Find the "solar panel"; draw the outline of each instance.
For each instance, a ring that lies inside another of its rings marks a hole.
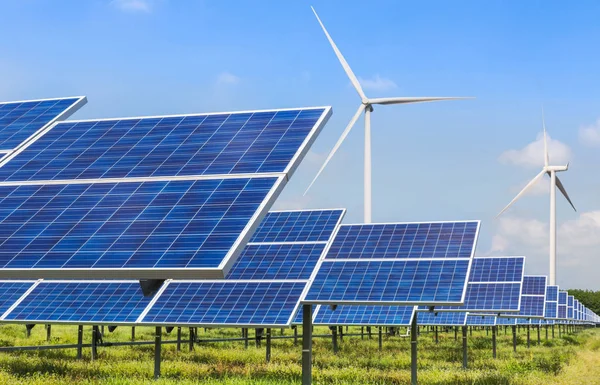
[[[478,257],[473,259],[465,299],[464,306],[444,306],[436,307],[436,311],[455,311],[462,312],[466,311],[477,312],[519,312],[520,304],[521,286],[523,281],[524,257]],[[421,307],[421,310],[427,310],[427,307]]]
[[[292,281],[173,281],[168,284],[163,292],[158,295],[156,301],[139,322],[149,325],[183,325],[210,326],[216,325],[223,326],[245,326],[276,327],[289,325],[298,305],[298,300],[306,285],[305,281],[296,282]]]
[[[492,326],[496,325],[496,317],[491,315],[468,314],[466,324],[470,326]]]
[[[411,324],[415,310],[414,306],[363,306],[365,305],[352,306],[344,305],[338,306],[333,311],[330,306],[323,305],[316,308],[313,323],[315,325],[324,325],[333,326],[337,325],[360,326],[407,326]],[[301,323],[301,319],[296,318],[296,323]]]
[[[362,225],[341,225],[325,258],[321,261],[313,278],[309,289],[301,300],[305,303],[323,304],[382,305],[413,305],[424,304],[431,305],[456,304],[463,304],[466,287],[466,280],[470,267],[479,227],[479,221],[463,222],[404,224],[399,223]],[[435,243],[435,236],[439,242]]]
[[[64,323],[81,324],[85,323],[94,324],[102,323],[119,324],[129,324],[134,323],[151,301],[151,297],[144,297],[138,281],[41,281],[33,290],[18,303],[14,309],[3,316],[2,321],[30,323]]]
[[[201,270],[207,268],[217,269],[234,254],[247,233],[249,224],[264,207],[264,201],[279,188],[281,180],[276,178],[261,178],[243,179],[236,178],[219,180],[186,180],[151,182],[37,185],[0,187],[0,274],[7,276],[34,276],[43,270],[47,278],[55,271],[62,274],[71,269],[70,274],[90,278],[95,270],[100,277],[109,268],[111,278],[139,278],[152,278],[156,275],[202,277]]]
[[[574,297],[570,295],[568,295],[567,300],[568,298],[567,309],[567,319],[573,319],[574,315],[573,307],[574,303]]]
[[[464,258],[471,259],[479,227],[479,221],[464,222],[405,223],[345,225],[341,227],[331,248],[327,255],[327,259],[377,259],[382,258],[391,259],[432,258]]]
[[[546,295],[545,314],[545,318],[550,319],[556,319],[558,316],[558,286],[550,285],[546,287]]]
[[[14,280],[10,281],[0,281],[0,316],[4,313],[21,297],[34,285],[36,281],[19,281]]]
[[[331,108],[308,108],[300,109],[134,118],[73,121],[58,124],[21,152],[0,170],[0,180],[13,181],[150,177],[260,173],[289,173],[295,166],[293,160],[299,156],[299,150],[305,151],[307,142],[311,142],[329,116]]]
[[[545,303],[546,299],[545,295],[546,291],[546,281],[547,277],[543,276],[529,276],[525,275],[523,279],[523,291],[521,298],[520,310],[518,314],[518,318],[543,318],[545,314]],[[515,314],[499,314],[501,316],[515,317]]]
[[[567,292],[561,291],[559,292],[558,317],[560,319],[566,319],[567,317],[567,308],[568,296]]]
[[[334,209],[330,210],[298,210],[270,211],[260,224],[249,243],[284,242],[328,242],[333,232],[338,225],[344,210],[340,209]]]
[[[417,322],[419,325],[432,326],[463,326],[466,324],[467,314],[466,312],[438,312],[440,313],[432,312],[418,312],[417,318]]]
[[[496,317],[496,324],[499,325],[516,325],[517,321],[516,318],[510,318]]]
[[[87,102],[86,97],[73,97],[69,98],[46,99],[10,102],[4,102],[0,103],[0,153],[6,153],[15,149],[58,120],[66,119]]]
[[[546,278],[548,277],[542,276],[525,276],[523,280],[523,295],[545,295],[546,289]]]

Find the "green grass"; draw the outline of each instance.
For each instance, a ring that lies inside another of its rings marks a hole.
[[[299,384],[301,380],[301,345],[294,346],[293,340],[273,340],[272,359],[270,363],[265,363],[265,344],[259,349],[251,342],[249,349],[244,349],[243,342],[209,343],[197,345],[192,353],[184,343],[181,353],[175,350],[175,345],[164,345],[162,351],[162,379],[153,381],[154,346],[116,347],[100,347],[98,361],[90,361],[90,348],[84,349],[84,360],[76,360],[76,349],[29,352],[0,353],[0,384],[12,385],[35,384],[132,384],[232,384]],[[566,384],[564,372],[580,353],[585,353],[587,358],[593,360],[600,356],[600,331],[590,330],[546,341],[542,329],[542,344],[537,347],[537,334],[532,330],[532,347],[527,349],[524,331],[520,332],[517,353],[512,352],[512,335],[500,329],[498,340],[498,359],[491,358],[491,336],[486,336],[485,331],[476,331],[469,338],[469,370],[462,370],[462,342],[454,340],[454,332],[440,333],[440,344],[433,343],[433,334],[423,332],[419,338],[419,383],[435,385]],[[314,338],[314,351],[313,377],[315,384],[410,384],[410,342],[407,338],[384,336],[384,351],[378,352],[377,334],[371,340],[345,336],[338,354],[333,354],[330,338]],[[25,338],[25,327],[17,325],[0,326],[0,346],[46,345],[44,327],[37,325],[30,338]],[[52,343],[75,343],[77,326],[52,326]],[[199,330],[199,338],[240,337],[240,329]],[[105,335],[105,342],[128,341],[132,329],[119,326],[116,331]],[[136,328],[137,340],[153,341],[154,328]],[[85,327],[85,342],[89,343],[91,327]],[[327,328],[315,328],[315,334],[329,333]],[[170,335],[164,335],[163,339],[175,339],[175,331]],[[292,330],[285,330],[286,335],[292,335]],[[360,328],[351,328],[354,333]],[[273,333],[279,335],[279,328]]]

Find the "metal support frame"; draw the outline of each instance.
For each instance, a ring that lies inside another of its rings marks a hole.
[[[418,335],[417,313],[415,312],[412,322],[410,326],[411,344],[411,385],[417,385],[417,371]]]
[[[551,335],[553,340],[555,337],[555,330],[554,325],[555,324],[551,325],[551,329],[552,333]]]
[[[526,332],[527,330],[527,347],[529,350],[530,346],[530,325],[527,325]]]
[[[435,336],[435,343],[437,344],[439,343],[438,328],[436,325],[434,330]]]
[[[181,327],[177,327],[177,340],[176,351],[179,352],[181,351],[181,338],[182,332]]]
[[[131,341],[135,341],[135,327],[132,327],[131,330]]]
[[[92,335],[91,356],[91,360],[93,361],[97,359],[97,347],[99,331],[98,326],[94,325],[92,328]]]
[[[261,342],[264,330],[263,328],[255,328],[255,345],[257,348],[261,347]]]
[[[45,325],[46,333],[46,341],[49,342],[51,341],[51,326],[52,325],[49,324]]]
[[[298,330],[297,326],[294,326],[293,328],[294,346],[296,346],[298,342]]]
[[[83,325],[78,325],[78,332],[77,355],[77,359],[82,359],[82,355],[83,335]]]
[[[516,354],[517,348],[517,334],[516,325],[512,325],[513,341],[513,350]]]
[[[538,346],[541,345],[540,329],[540,325],[537,325],[537,344]]]
[[[268,328],[266,330],[266,362],[270,362],[271,358],[271,330],[272,329]]]
[[[339,326],[339,332],[340,342],[343,342],[344,332],[343,326]],[[346,332],[348,332],[348,328],[346,325]]]
[[[468,365],[468,358],[467,337],[467,326],[462,326],[462,337],[463,357],[463,369],[467,369]],[[472,329],[471,327],[471,331],[472,333]]]
[[[194,341],[196,337],[195,338],[194,328],[190,327],[189,330],[189,350],[190,352],[194,350]]]
[[[382,347],[382,337],[383,331],[382,333],[382,328],[381,325],[378,329],[378,339],[379,351],[381,352],[383,350]]]
[[[332,333],[332,345],[334,354],[336,354],[338,353],[337,334],[337,326],[331,326],[330,329]]]
[[[31,335],[31,331],[35,326],[35,324],[26,324],[26,338],[29,338]]]
[[[361,340],[364,340],[364,326],[361,326]]]
[[[497,358],[497,340],[496,342],[497,336],[497,326],[493,325],[495,326],[492,326],[492,354],[494,359]]]
[[[312,305],[308,304],[303,304],[303,336],[302,343],[303,347],[302,352],[302,385],[312,385]]]
[[[154,374],[154,379],[158,379],[160,377],[161,367],[161,361],[162,331],[160,325],[155,328],[155,351]]]
[[[457,333],[458,327],[454,327],[454,340],[457,341],[458,339]]]
[[[369,341],[370,340],[372,339],[372,331],[371,326],[367,326],[367,332]]]

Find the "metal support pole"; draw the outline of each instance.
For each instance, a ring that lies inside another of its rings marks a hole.
[[[463,326],[462,328],[462,332],[463,352],[463,369],[467,369],[468,365],[468,359],[467,340],[467,326]]]
[[[378,334],[379,351],[382,351],[382,327],[379,327]]]
[[[162,343],[161,338],[162,332],[161,327],[156,327],[155,330],[155,351],[154,374],[154,379],[158,379],[160,377],[161,367],[161,345],[162,347],[161,341]]]
[[[271,356],[271,329],[269,328],[267,328],[266,337],[266,362],[270,362]]]
[[[131,334],[131,340],[134,341],[135,341],[135,327],[132,327]]]
[[[364,327],[361,327],[361,340],[364,340]]]
[[[469,335],[472,336],[472,326],[470,326],[469,329]]]
[[[103,325],[101,325],[100,330],[100,334],[103,336],[105,333],[105,326]]]
[[[537,325],[537,344],[538,346],[541,345],[540,329],[540,325]]]
[[[368,339],[371,340],[372,338],[372,331],[370,326],[367,326]]]
[[[438,332],[438,328],[439,327],[435,326],[435,343],[438,344],[439,342]]]
[[[417,346],[418,341],[417,334],[418,336],[417,315],[418,313],[415,312],[410,328],[411,342],[411,385],[417,385],[417,350],[418,344]]]
[[[256,328],[255,331],[255,344],[258,349],[261,346],[261,342],[262,336],[264,329],[262,328]]]
[[[548,338],[548,325],[545,325],[545,339],[547,342]]]
[[[77,359],[82,359],[82,353],[83,333],[83,325],[78,325],[78,340],[77,355]]]
[[[176,349],[178,352],[181,351],[181,327],[178,327],[177,330],[177,342]]]
[[[48,324],[46,326],[46,341],[49,342],[51,341],[51,326],[52,325]]]
[[[36,324],[27,324],[26,327],[26,338],[29,338],[31,335],[31,331],[35,325]]]
[[[296,346],[298,341],[298,332],[297,327],[294,327],[294,346]]]
[[[190,352],[194,350],[194,341],[195,339],[194,328],[189,327],[189,350]]]
[[[249,344],[249,340],[248,336],[249,334],[249,330],[248,328],[244,328],[243,330],[244,334],[244,348],[247,349],[248,349]]]
[[[457,332],[458,328],[456,327],[454,327],[454,338],[456,342],[457,340]]]
[[[343,326],[339,326],[339,331],[340,343],[343,342],[344,331]],[[348,328],[346,325],[346,332],[348,332]]]
[[[513,340],[513,350],[516,354],[517,346],[517,335],[516,326],[514,325],[512,326]]]
[[[98,326],[94,325],[92,328],[92,337],[91,356],[91,360],[93,361],[97,359],[97,345],[98,335],[99,333]]]
[[[303,347],[302,354],[302,385],[312,385],[312,305],[308,304],[303,304],[303,336],[302,343]]]
[[[555,337],[555,330],[554,325],[555,324],[551,325],[551,329],[552,333],[551,335],[553,340]]]
[[[529,350],[530,346],[530,325],[527,325],[527,347]]]
[[[494,359],[497,358],[497,344],[496,340],[497,332],[497,326],[492,326],[492,341],[493,357]]]
[[[332,343],[334,355],[338,353],[337,334],[337,327],[335,326],[331,326],[330,329],[332,333]]]

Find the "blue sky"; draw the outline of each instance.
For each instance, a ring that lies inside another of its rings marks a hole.
[[[600,184],[595,167],[600,161],[600,97],[599,2],[497,1],[422,2],[372,1],[367,9],[362,2],[316,0],[313,4],[369,96],[476,96],[475,100],[414,105],[377,107],[373,115],[373,221],[479,219],[483,220],[478,253],[527,255],[527,273],[547,273],[548,184],[541,184],[497,221],[494,217],[541,167],[541,107],[543,103],[551,141],[550,158],[559,164],[570,160],[571,169],[560,176],[580,212],[573,213],[564,199],[558,196],[559,250],[558,284],[570,287],[596,288],[597,251],[600,246]],[[362,170],[363,136],[361,119],[323,175],[306,197],[301,195],[360,102],[310,10],[311,2],[235,1],[103,0],[75,1],[29,0],[0,3],[0,34],[4,37],[0,54],[0,101],[86,94],[89,102],[75,118],[111,117],[323,105],[332,105],[335,113],[278,202],[278,207],[348,207],[347,223],[362,221]]]

